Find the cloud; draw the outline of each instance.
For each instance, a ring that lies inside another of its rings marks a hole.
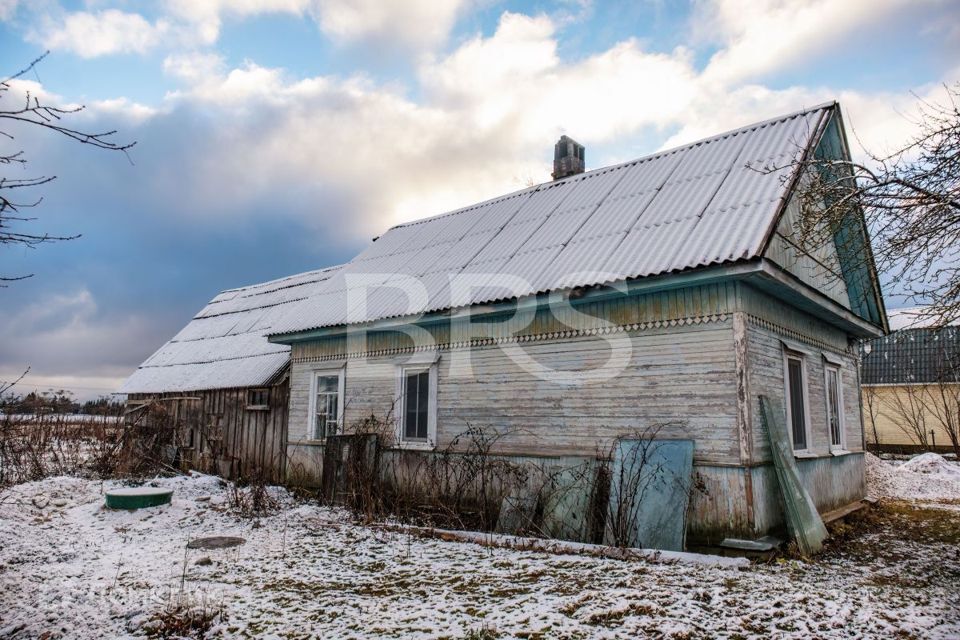
[[[167,71],[185,78],[189,86],[169,96],[165,114],[154,126],[169,126],[193,112],[230,125],[206,132],[195,143],[207,151],[176,160],[188,193],[203,201],[207,215],[228,215],[242,207],[243,202],[287,189],[300,193],[308,192],[352,208],[346,232],[362,237],[379,234],[391,224],[436,213],[548,177],[549,168],[539,160],[562,130],[569,130],[585,143],[605,141],[643,128],[668,125],[693,97],[696,77],[687,52],[681,49],[667,55],[644,52],[636,41],[626,41],[602,53],[565,66],[556,53],[556,27],[549,18],[504,13],[494,35],[470,39],[448,56],[424,59],[417,71],[424,99],[412,101],[402,89],[374,84],[360,77],[323,76],[290,80],[282,70],[249,63],[228,71],[211,58],[167,58]],[[308,216],[323,219],[319,211],[309,210]],[[230,187],[242,183],[242,191]]]
[[[147,320],[134,314],[111,314],[102,312],[88,288],[47,294],[34,302],[0,317],[0,334],[18,339],[0,341],[0,380],[14,380],[30,366],[31,374],[16,391],[23,393],[25,388],[46,388],[50,386],[83,387],[91,396],[111,392],[122,378],[129,373],[130,363],[141,356],[143,341],[154,339]]]
[[[694,18],[694,32],[700,39],[719,43],[722,48],[712,56],[704,73],[704,80],[723,84],[750,79],[790,67],[805,59],[826,57],[841,40],[856,30],[863,30],[891,17],[898,11],[917,6],[909,0],[793,0],[715,0],[700,4]]]
[[[311,9],[314,0],[204,0],[200,2],[196,0],[166,0],[164,7],[168,16],[182,25],[183,39],[194,45],[211,45],[217,41],[224,17],[243,19],[265,14],[279,14],[303,15]]]
[[[170,23],[162,19],[152,24],[139,14],[110,9],[94,13],[82,11],[68,14],[60,25],[48,20],[46,27],[31,37],[50,49],[71,51],[84,58],[89,58],[118,53],[144,53],[159,44],[170,30]]]
[[[0,21],[7,21],[13,18],[16,13],[18,8],[19,0],[0,0]]]
[[[194,86],[220,76],[225,68],[225,63],[222,56],[213,53],[191,52],[190,53],[172,54],[166,57],[163,62],[163,72],[181,81],[190,86]]]
[[[319,26],[323,32],[337,41],[349,43],[358,41],[375,42],[380,46],[397,47],[418,51],[429,50],[445,42],[458,15],[468,3],[464,0],[319,0],[315,7]]]
[[[217,43],[224,19],[245,19],[264,14],[283,14],[312,17],[324,34],[340,44],[371,43],[381,49],[391,50],[428,51],[445,42],[457,18],[467,5],[467,0],[249,0],[167,0],[159,6],[158,18],[150,22],[143,14],[116,10],[63,12],[57,17],[46,15],[41,26],[32,30],[28,37],[53,50],[69,51],[86,58],[123,53],[143,53],[161,47],[171,50],[181,47],[193,48],[209,46]],[[0,0],[0,21],[12,17],[17,7],[15,0]]]
[[[641,132],[674,130],[664,146],[672,146],[838,97],[831,87],[772,89],[756,84],[717,85],[696,69],[691,51],[680,47],[669,53],[648,52],[633,38],[571,63],[558,56],[558,26],[552,18],[504,12],[493,35],[471,37],[447,55],[425,57],[418,66],[419,99],[411,99],[404,88],[374,83],[360,76],[291,78],[282,70],[250,63],[228,70],[220,56],[207,53],[175,54],[164,59],[164,71],[184,84],[157,109],[120,101],[92,105],[106,115],[120,114],[143,127],[129,132],[139,142],[134,159],[149,170],[139,196],[161,200],[171,193],[189,194],[191,215],[237,218],[253,211],[250,202],[284,202],[284,215],[298,217],[322,232],[334,229],[352,241],[377,235],[391,224],[438,213],[548,178],[550,143],[564,131],[589,146],[614,145]],[[842,95],[860,132],[868,138],[892,125],[891,119],[878,120],[879,104],[893,96],[868,96],[849,91]]]

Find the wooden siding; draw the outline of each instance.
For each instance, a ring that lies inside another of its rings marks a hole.
[[[862,499],[866,495],[864,455],[861,451],[845,455],[796,460],[802,483],[810,494],[819,512],[824,513],[852,503]],[[779,486],[774,469],[770,464],[752,469],[754,525],[752,534],[760,536],[772,531],[782,531],[785,525]]]
[[[178,431],[177,439],[180,444],[178,454],[184,466],[205,472],[218,474],[228,478],[247,478],[262,473],[268,482],[280,482],[286,478],[288,385],[286,381],[269,388],[268,410],[247,410],[247,389],[232,389],[160,394],[130,394],[127,404],[134,405],[149,401],[162,402],[174,416]],[[191,429],[193,446],[188,446],[191,441]]]
[[[491,428],[510,433],[499,442],[503,451],[545,454],[591,454],[610,446],[615,436],[637,432],[659,423],[678,422],[661,430],[660,437],[696,438],[696,460],[729,463],[739,462],[736,428],[736,393],[731,325],[725,321],[620,334],[621,343],[614,346],[598,336],[537,342],[520,345],[531,361],[549,369],[589,371],[605,364],[611,357],[624,356],[625,369],[609,380],[575,386],[544,380],[523,369],[499,346],[474,347],[469,353],[470,375],[452,375],[452,354],[443,352],[438,362],[438,447],[444,447],[470,426]],[[399,359],[385,356],[346,361],[345,418],[346,425],[373,414],[383,418],[392,412]],[[324,363],[293,363],[289,440],[296,442],[308,441],[310,376],[315,369],[324,369]]]
[[[798,228],[800,209],[797,198],[793,196],[785,209],[765,255],[769,259],[797,277],[804,283],[825,294],[846,308],[851,310],[851,305],[839,260],[836,245],[833,241],[815,248],[810,252],[801,249],[801,240],[798,234]]]
[[[841,372],[846,447],[848,451],[862,451],[863,436],[859,397],[858,372],[855,359],[850,353],[823,347],[825,343],[835,341],[823,333],[830,330],[825,324],[810,342],[804,340],[793,331],[783,329],[775,325],[750,318],[747,332],[748,370],[750,379],[752,430],[752,458],[749,463],[767,462],[771,460],[768,437],[759,418],[759,394],[776,399],[785,407],[784,359],[784,342],[796,344],[805,351],[804,363],[807,381],[810,428],[809,453],[816,455],[830,455],[830,436],[827,422],[824,371],[825,355],[842,363]],[[790,314],[789,308],[782,308],[781,313]],[[772,298],[767,304],[777,305]]]
[[[675,324],[682,320],[703,321],[732,312],[737,284],[728,282],[585,302],[574,300],[571,306],[542,307],[534,311],[525,310],[491,319],[457,319],[409,328],[418,336],[416,340],[404,331],[379,330],[366,332],[360,327],[347,336],[339,335],[292,345],[291,359],[294,363],[315,362],[379,355],[392,355],[429,347],[443,350],[463,347],[468,341],[473,343],[534,340],[552,334],[559,338],[595,334],[613,327],[637,330]]]

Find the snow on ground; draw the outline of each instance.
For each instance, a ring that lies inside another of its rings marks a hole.
[[[928,502],[960,501],[960,465],[946,460],[940,455],[933,453],[925,453],[915,457],[900,465],[891,464],[867,452],[866,457],[866,467],[868,491],[873,497]]]
[[[913,539],[888,529],[864,535],[859,544],[841,545],[815,562],[783,561],[744,569],[620,560],[486,547],[439,540],[351,524],[344,512],[297,501],[276,489],[282,507],[276,515],[258,520],[243,519],[229,509],[229,488],[217,478],[198,474],[154,480],[155,485],[174,488],[173,504],[135,511],[105,510],[102,492],[121,483],[59,477],[18,485],[0,496],[0,638],[64,637],[69,638],[128,637],[143,634],[148,620],[182,591],[225,611],[225,619],[214,631],[218,637],[460,637],[486,629],[495,637],[819,637],[956,637],[960,632],[957,584],[960,568],[956,546]],[[248,541],[240,547],[217,550],[187,550],[187,540],[210,535],[239,535]]]

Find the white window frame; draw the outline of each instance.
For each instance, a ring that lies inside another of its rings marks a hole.
[[[825,358],[824,367],[824,387],[825,411],[828,434],[828,439],[831,452],[842,452],[846,451],[846,439],[844,415],[844,408],[843,385],[842,367]],[[829,393],[829,374],[831,371],[836,372],[837,378],[837,395],[838,411],[837,420],[840,439],[839,443],[833,443],[833,435],[830,424],[830,415],[831,411]]]
[[[812,440],[811,417],[809,403],[810,396],[808,382],[807,359],[806,354],[785,347],[783,351],[784,397],[784,401],[788,432],[790,436],[791,447],[795,453],[808,454],[812,451]],[[793,432],[792,404],[790,394],[789,360],[797,360],[800,364],[801,385],[803,396],[804,418],[805,441],[806,447],[797,449],[794,443]]]
[[[436,446],[437,420],[437,393],[438,371],[437,363],[434,359],[432,362],[415,362],[397,365],[395,405],[395,441],[399,447],[409,449],[433,450]],[[406,395],[404,388],[407,374],[429,372],[428,378],[429,382],[427,420],[427,440],[412,440],[404,438],[405,400]]]
[[[316,401],[318,389],[318,378],[338,376],[338,405],[337,409],[338,433],[342,433],[344,427],[345,399],[345,366],[336,368],[314,369],[310,370],[310,394],[307,429],[307,440],[314,442],[324,442],[325,438],[318,438],[316,431]]]

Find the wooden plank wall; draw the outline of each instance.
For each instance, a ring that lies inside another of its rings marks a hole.
[[[830,456],[797,460],[798,469],[804,486],[810,494],[818,510],[822,513],[848,505],[863,498],[866,492],[865,480],[864,453],[858,452],[836,457]],[[751,473],[755,499],[753,507],[754,515],[753,535],[759,536],[785,527],[779,486],[774,468],[769,465],[754,468]]]
[[[832,242],[813,248],[809,253],[801,248],[803,243],[798,235],[800,208],[797,200],[794,196],[788,204],[773,236],[765,256],[797,277],[803,282],[820,291],[848,309],[852,308],[838,255],[836,243]]]
[[[610,445],[616,436],[640,431],[654,424],[672,422],[659,436],[697,439],[696,461],[738,464],[737,408],[733,340],[729,311],[734,300],[735,284],[727,283],[594,303],[578,310],[594,317],[570,317],[561,322],[545,313],[527,325],[492,327],[490,333],[502,332],[500,336],[469,350],[470,374],[454,376],[451,363],[465,344],[439,345],[438,446],[442,448],[470,426],[493,428],[511,433],[499,442],[501,452],[552,455],[594,455]],[[344,342],[329,341],[294,345],[291,374],[290,444],[308,444],[310,379],[313,371],[345,366],[345,420],[348,424],[372,414],[386,417],[393,409],[398,364],[411,355],[397,352],[359,357],[344,352]],[[521,350],[536,367],[568,371],[589,371],[623,355],[626,367],[614,378],[577,386],[544,379],[517,363],[508,351]],[[620,327],[612,333],[591,329],[590,325]],[[575,322],[588,329],[582,332],[565,331]]]
[[[289,386],[286,380],[269,388],[269,410],[247,410],[247,389],[232,389],[156,394],[131,394],[127,402],[132,405],[151,400],[163,403],[173,413],[178,429],[179,454],[186,467],[235,479],[247,480],[261,474],[266,482],[277,483],[285,479],[288,404],[289,400]],[[191,430],[193,430],[193,447],[189,447]]]
[[[859,371],[845,333],[745,285],[741,285],[745,311],[748,315],[747,358],[751,400],[752,459],[748,463],[767,463],[771,461],[768,438],[759,419],[759,395],[763,394],[776,399],[784,406],[785,394],[783,363],[783,343],[794,343],[806,350],[805,365],[808,385],[811,432],[810,453],[830,456],[830,437],[827,422],[824,371],[824,354],[842,362],[841,373],[845,434],[848,451],[861,451],[863,447],[862,418],[859,393]]]

